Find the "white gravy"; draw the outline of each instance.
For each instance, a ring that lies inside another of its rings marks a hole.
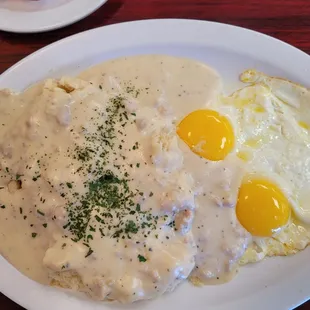
[[[191,111],[208,107],[215,99],[221,88],[220,78],[213,70],[203,64],[187,59],[156,55],[150,55],[118,59],[93,67],[81,74],[80,78],[66,78],[44,81],[17,95],[4,90],[0,92],[0,232],[0,253],[18,269],[30,278],[45,284],[51,283],[83,291],[94,298],[131,302],[141,299],[149,299],[172,289],[193,272],[193,277],[204,283],[226,278],[236,267],[236,262],[246,248],[248,236],[237,221],[234,210],[241,174],[238,161],[232,156],[221,163],[208,163],[191,152],[175,133],[175,125]]]

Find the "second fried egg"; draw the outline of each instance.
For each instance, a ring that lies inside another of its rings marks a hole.
[[[241,261],[242,264],[257,261],[266,256],[293,254],[306,247],[310,240],[309,236],[310,210],[309,204],[310,174],[309,148],[310,144],[309,133],[310,115],[308,105],[310,98],[310,91],[303,87],[282,79],[272,78],[250,69],[241,75],[241,81],[251,83],[251,85],[236,92],[231,96],[219,100],[236,115],[237,130],[236,137],[236,153],[243,161],[247,171],[239,191],[236,213],[240,223],[253,235],[253,244],[249,247]]]

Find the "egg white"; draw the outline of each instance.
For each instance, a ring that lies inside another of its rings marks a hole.
[[[310,243],[310,193],[310,161],[309,157],[310,147],[310,138],[309,134],[310,124],[310,111],[308,107],[310,100],[310,90],[286,80],[270,77],[254,70],[248,70],[241,75],[241,81],[252,84],[237,91],[228,97],[221,97],[218,104],[228,106],[230,113],[236,117],[234,121],[237,132],[236,137],[236,146],[235,150],[239,157],[243,159],[246,169],[245,178],[252,175],[269,180],[279,187],[289,201],[292,208],[292,216],[286,225],[269,238],[253,237],[253,243],[247,250],[239,264],[244,264],[261,260],[266,256],[283,255],[293,254],[305,248]]]

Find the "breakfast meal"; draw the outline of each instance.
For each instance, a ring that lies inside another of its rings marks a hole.
[[[153,298],[172,291],[182,282],[189,280],[195,285],[218,284],[230,281],[244,265],[260,261],[269,256],[284,256],[294,254],[306,248],[310,240],[310,210],[308,203],[310,196],[310,113],[308,107],[310,100],[310,91],[302,86],[283,79],[268,76],[255,70],[247,70],[241,74],[240,80],[247,85],[230,95],[224,95],[221,76],[207,65],[190,59],[159,55],[139,55],[112,60],[88,69],[78,76],[44,80],[20,93],[5,89],[0,91],[0,254],[25,275],[40,283],[85,293],[93,299],[126,303]]]

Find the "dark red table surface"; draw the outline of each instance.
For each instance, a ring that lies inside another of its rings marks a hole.
[[[180,18],[208,20],[232,24],[252,29],[273,36],[290,44],[310,54],[310,0],[109,0],[104,6],[90,16],[75,24],[62,29],[40,34],[11,34],[0,31],[0,74],[8,68],[24,57],[46,45],[73,34],[97,27],[118,22],[154,18]],[[0,310],[19,310],[24,309],[0,294]],[[310,301],[301,306],[297,310],[310,310]],[[268,310],[273,310],[271,305]]]

